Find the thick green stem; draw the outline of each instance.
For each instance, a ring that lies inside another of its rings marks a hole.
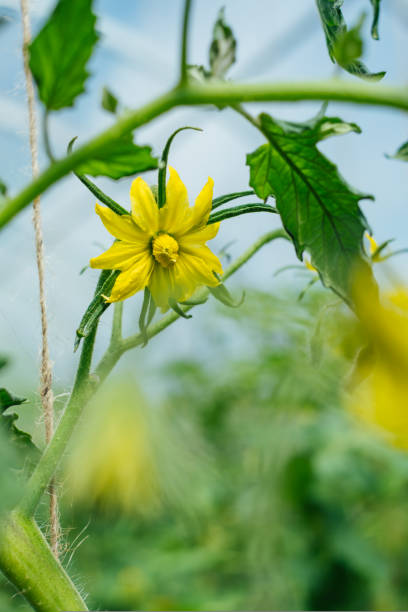
[[[342,81],[334,79],[320,82],[248,84],[232,83],[182,86],[170,91],[161,97],[135,111],[129,113],[110,128],[97,136],[71,154],[48,167],[40,176],[26,187],[15,197],[6,201],[0,208],[0,228],[4,227],[15,215],[32,202],[34,198],[60,179],[76,168],[84,161],[90,158],[103,147],[132,130],[145,124],[174,107],[184,105],[219,104],[238,104],[242,102],[277,101],[330,100],[351,103],[388,107],[408,111],[408,89],[404,87],[396,87],[352,81]]]
[[[84,611],[88,609],[85,603],[59,562],[54,556],[43,535],[33,519],[25,517],[17,512],[13,512],[2,520],[0,527],[0,568],[11,582],[16,586],[37,612]]]
[[[95,326],[84,341],[74,386],[68,403],[53,436],[27,484],[24,495],[18,507],[20,512],[27,517],[32,516],[65,451],[66,447],[85,405],[92,394],[93,388],[89,375],[97,326]]]

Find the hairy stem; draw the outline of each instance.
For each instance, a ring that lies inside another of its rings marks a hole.
[[[37,612],[54,612],[61,610],[86,611],[88,608],[58,560],[54,557],[43,535],[33,519],[24,516],[17,512],[13,512],[0,522],[0,568],[11,582],[16,586]],[[20,607],[16,603],[16,608]]]
[[[28,482],[22,499],[18,507],[20,512],[26,516],[32,516],[65,451],[66,446],[71,436],[85,405],[92,394],[93,389],[89,376],[97,327],[95,326],[84,341],[74,386],[68,403],[52,438],[44,452]]]
[[[194,85],[178,87],[120,119],[111,127],[94,138],[71,154],[57,161],[46,169],[41,175],[27,186],[15,197],[6,201],[0,208],[0,229],[6,225],[13,217],[50,186],[76,168],[83,162],[91,157],[104,146],[131,131],[143,125],[172,108],[183,105],[220,104],[238,104],[242,102],[277,101],[330,100],[343,102],[386,107],[408,111],[408,89],[404,87],[396,87],[353,81],[348,82],[332,79],[327,81],[288,83],[245,84],[237,83],[209,84],[204,86]]]

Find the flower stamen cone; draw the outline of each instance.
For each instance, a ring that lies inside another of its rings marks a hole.
[[[202,285],[217,286],[220,282],[216,275],[221,275],[223,271],[219,260],[205,244],[218,234],[219,223],[207,224],[212,205],[213,191],[213,181],[210,177],[196,199],[194,207],[189,206],[187,191],[183,183],[174,169],[169,167],[170,175],[166,188],[166,204],[159,210],[151,189],[140,176],[133,181],[130,192],[132,211],[129,215],[118,215],[106,207],[97,204],[96,211],[106,228],[117,240],[106,252],[90,260],[91,267],[95,268],[121,270],[107,302],[122,301],[148,286],[156,304],[165,312],[169,306],[169,300],[182,302],[190,298],[196,289]]]

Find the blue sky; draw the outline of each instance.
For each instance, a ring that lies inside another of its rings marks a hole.
[[[86,93],[79,98],[75,108],[56,113],[51,119],[52,140],[57,154],[62,155],[69,140],[77,135],[82,142],[111,123],[111,117],[99,107],[102,87],[107,84],[127,107],[136,108],[174,84],[177,74],[182,5],[181,0],[100,0],[95,2],[101,40],[90,64],[91,74]],[[79,270],[111,240],[94,213],[94,199],[74,177],[68,177],[49,190],[42,200],[45,242],[51,349],[57,383],[62,387],[68,385],[78,357],[72,354],[74,331],[91,296],[97,278],[94,270],[79,276]],[[228,20],[238,39],[237,63],[229,73],[232,79],[252,81],[304,80],[330,77],[333,73],[313,0],[224,0]],[[320,147],[337,165],[348,182],[361,191],[374,193],[376,201],[362,204],[378,242],[393,237],[397,247],[408,246],[407,223],[408,187],[407,165],[386,159],[383,153],[392,153],[408,136],[408,117],[397,111],[332,104],[329,113],[360,124],[363,134],[325,140]],[[203,134],[184,132],[177,138],[171,152],[171,162],[187,185],[192,201],[209,175],[215,180],[215,195],[246,188],[249,180],[244,156],[262,143],[262,136],[231,110],[177,109],[141,129],[136,136],[138,143],[151,145],[159,154],[169,134],[180,125],[194,125],[203,128]],[[36,384],[39,353],[39,316],[31,211],[27,209],[0,234],[0,268],[3,298],[0,303],[0,351],[12,358],[12,366],[5,371],[8,380],[29,387]],[[10,23],[0,31],[0,152],[1,158],[0,175],[13,194],[30,180],[30,167],[24,85],[21,54],[21,31],[18,0],[1,1]],[[408,1],[386,0],[383,4],[379,43],[367,38],[365,61],[372,71],[387,70],[386,84],[407,84],[406,49],[408,25]],[[215,310],[209,305],[197,310],[191,322],[179,322],[132,360],[143,372],[168,355],[180,357],[194,354],[206,341],[202,334],[210,324]],[[297,261],[292,248],[284,243],[268,246],[233,279],[231,286],[252,286],[279,292],[282,281],[272,275],[277,268]],[[269,215],[259,214],[226,222],[213,244],[215,250],[232,241],[231,255],[237,255],[266,230],[277,224]],[[212,26],[221,2],[217,0],[195,0],[192,18],[190,62],[206,62]],[[320,106],[316,103],[251,105],[252,112],[269,111],[275,116],[299,121],[312,116]],[[98,184],[126,207],[131,178],[115,182],[101,179]],[[32,1],[32,29],[35,34],[53,5],[48,0]],[[348,23],[354,23],[363,10],[370,12],[369,0],[345,0],[344,10]],[[140,303],[137,296],[126,304],[126,328],[135,332]],[[403,255],[393,264],[401,278],[408,280],[408,261]],[[108,335],[110,315],[105,314],[97,352],[101,351]],[[155,176],[149,172],[145,178],[153,184]],[[285,282],[298,282],[288,275]]]

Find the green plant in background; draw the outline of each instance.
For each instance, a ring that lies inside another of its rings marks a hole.
[[[188,65],[188,47],[191,0],[185,2],[181,43],[179,80],[173,89],[138,110],[124,112],[115,96],[105,88],[102,105],[117,118],[110,128],[76,149],[72,138],[66,156],[56,160],[48,128],[49,114],[72,105],[85,88],[88,63],[98,39],[91,0],[59,0],[49,19],[29,47],[31,69],[44,110],[45,149],[51,164],[17,195],[3,200],[0,207],[0,229],[33,200],[71,170],[103,205],[97,207],[110,232],[118,239],[106,254],[91,261],[103,268],[93,297],[77,329],[75,348],[83,344],[72,392],[53,436],[40,458],[29,437],[16,428],[13,415],[3,415],[6,430],[28,453],[25,467],[32,474],[22,483],[17,505],[1,517],[0,568],[37,611],[49,612],[61,609],[86,610],[86,604],[58,559],[54,557],[33,516],[59,465],[84,407],[91,401],[123,353],[142,345],[180,318],[189,318],[190,309],[207,301],[210,294],[227,306],[239,306],[223,283],[266,244],[279,238],[291,241],[300,261],[307,252],[316,282],[317,277],[366,322],[353,355],[365,344],[369,354],[382,350],[356,291],[356,277],[368,296],[373,312],[382,313],[371,265],[379,252],[367,256],[362,240],[368,226],[358,202],[373,196],[358,193],[346,184],[335,165],[319,151],[318,143],[327,137],[361,131],[357,125],[326,115],[327,107],[306,123],[285,122],[265,113],[253,117],[241,104],[258,101],[333,100],[408,109],[406,88],[338,79],[315,83],[238,84],[226,80],[228,70],[235,60],[236,40],[222,10],[215,23],[207,67]],[[279,341],[277,351],[261,355],[265,380],[256,375],[250,424],[243,400],[218,402],[215,395],[224,396],[213,377],[207,386],[212,394],[212,409],[203,407],[203,423],[195,424],[198,439],[202,438],[228,472],[231,456],[213,448],[216,439],[230,439],[232,457],[242,456],[254,474],[266,472],[269,484],[265,489],[274,499],[237,500],[236,508],[215,485],[208,502],[210,514],[216,512],[240,526],[253,519],[245,514],[249,507],[260,513],[254,518],[262,528],[250,544],[241,535],[231,543],[233,552],[248,544],[248,560],[241,574],[248,579],[249,593],[239,575],[230,576],[232,586],[225,601],[211,604],[217,607],[265,606],[271,594],[260,570],[253,578],[250,560],[270,555],[287,541],[275,523],[294,504],[302,508],[309,529],[300,528],[300,540],[293,539],[293,549],[281,553],[282,562],[272,579],[275,605],[319,607],[329,599],[312,572],[322,573],[320,562],[308,563],[312,548],[320,536],[322,559],[328,558],[326,585],[338,570],[351,585],[347,597],[359,591],[362,607],[376,601],[377,592],[365,583],[357,563],[344,559],[332,541],[335,521],[330,519],[332,501],[313,489],[320,452],[325,453],[322,432],[330,439],[336,427],[351,427],[345,416],[332,416],[346,371],[342,361],[317,365],[321,342],[314,339],[313,362],[300,359],[285,361],[287,345]],[[250,190],[213,198],[211,179],[191,209],[182,182],[171,176],[166,190],[166,174],[171,142],[180,129],[170,136],[159,161],[150,147],[134,144],[133,131],[176,106],[210,104],[219,109],[229,106],[263,135],[266,143],[247,155]],[[283,227],[265,234],[223,272],[217,258],[205,245],[221,223],[234,216],[262,211],[278,215]],[[363,48],[360,32],[363,23],[348,31],[338,2],[317,1],[331,59],[350,73],[371,81],[381,79],[384,73],[370,74],[360,59]],[[139,177],[133,182],[131,214],[88,178],[102,176],[117,179],[158,168],[157,186],[150,187]],[[110,303],[116,301],[110,343],[100,362],[94,367],[92,357],[98,322]],[[94,492],[95,501],[124,477],[124,453],[118,454],[110,472],[100,461],[90,479],[102,483]],[[122,338],[123,300],[144,288],[138,333]],[[260,446],[253,456],[239,433],[251,434],[252,424]],[[256,194],[258,201],[213,211],[239,197]],[[303,559],[306,566],[296,582],[290,572],[293,558]],[[293,583],[292,600],[280,591],[280,573]],[[2,389],[2,412],[21,401]],[[288,374],[298,372],[301,364],[309,379],[293,386]],[[378,38],[379,0],[373,6],[372,36]],[[194,600],[171,593],[181,607],[202,605]],[[251,322],[264,296],[258,296],[246,320]],[[197,567],[212,567],[218,555],[208,561],[197,556]],[[391,361],[400,353],[399,343],[384,355]],[[156,307],[173,310],[155,321]],[[275,517],[269,534],[269,503],[274,507]],[[166,607],[143,598],[136,605]],[[281,458],[278,453],[283,439],[290,441]],[[179,402],[181,413],[188,396],[186,388]],[[346,520],[339,511],[337,519],[346,530]],[[295,354],[292,335],[288,335],[291,355]],[[395,156],[404,159],[404,144]],[[214,439],[208,440],[213,418]],[[304,438],[297,440],[297,422]],[[191,403],[198,407],[204,403],[197,398]],[[169,485],[157,482],[159,491]],[[120,428],[112,443],[121,438]]]

